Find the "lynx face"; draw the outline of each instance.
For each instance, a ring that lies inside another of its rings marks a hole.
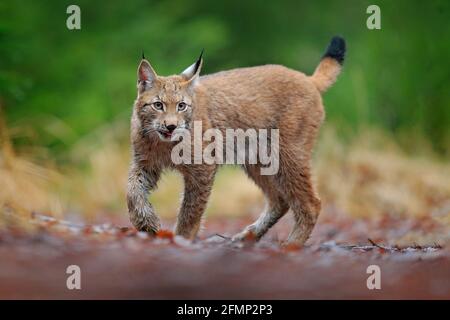
[[[176,76],[163,79],[159,79],[153,83],[154,87],[143,92],[140,96],[138,100],[139,117],[141,121],[144,131],[150,134],[155,132],[162,141],[170,141],[173,134],[177,130],[189,129],[191,124],[193,108],[193,99],[191,91],[188,84],[180,77]]]
[[[138,70],[138,96],[135,106],[144,134],[157,134],[162,141],[171,141],[172,135],[178,131],[191,128],[193,108],[195,108],[194,103],[194,88],[201,68],[202,60],[200,55],[198,61],[184,71],[181,75],[177,75],[166,77],[161,77],[157,75],[150,65],[147,60],[143,59],[140,64]]]

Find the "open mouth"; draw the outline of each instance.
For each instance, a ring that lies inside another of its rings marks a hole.
[[[171,139],[172,135],[173,132],[167,131],[158,131],[159,134],[162,138],[167,139]]]

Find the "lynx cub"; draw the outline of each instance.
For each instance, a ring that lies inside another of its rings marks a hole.
[[[279,128],[279,170],[274,175],[260,175],[261,164],[242,164],[246,173],[261,188],[267,199],[266,209],[257,220],[235,236],[233,240],[241,240],[250,234],[259,239],[291,208],[295,222],[287,241],[303,245],[310,235],[321,210],[321,203],[311,182],[310,165],[312,150],[319,128],[324,118],[324,112],[321,96],[335,81],[341,69],[345,52],[345,41],[339,37],[334,37],[312,77],[279,65],[269,65],[231,70],[205,76],[199,76],[203,61],[202,56],[192,65],[179,75],[158,76],[144,57],[138,68],[137,98],[135,102],[131,122],[132,159],[128,180],[127,201],[131,222],[139,230],[154,233],[160,228],[160,221],[148,199],[149,193],[155,189],[163,169],[177,169],[184,178],[184,196],[174,232],[190,239],[195,238],[209,197],[218,164],[174,164],[171,160],[171,149],[178,143],[171,140],[173,134],[179,130],[191,130],[194,121],[202,121],[203,130],[215,128],[223,132],[228,128],[254,129]]]

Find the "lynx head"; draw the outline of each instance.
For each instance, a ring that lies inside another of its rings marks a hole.
[[[194,87],[198,81],[199,75],[202,65],[202,53],[197,61],[186,69],[179,75],[165,76],[158,76],[148,61],[143,57],[138,68],[138,96],[135,105],[136,111],[141,123],[144,134],[157,135],[163,141],[171,141],[172,134],[177,130],[189,129],[192,121],[192,114],[195,107]]]

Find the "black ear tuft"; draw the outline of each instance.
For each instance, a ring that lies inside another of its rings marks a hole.
[[[328,57],[334,59],[342,65],[344,61],[346,49],[346,45],[345,41],[342,37],[336,36],[332,38],[330,43],[325,54],[324,54],[323,58]]]
[[[194,70],[195,70],[194,73],[194,74],[197,73],[198,70],[200,66],[202,61],[202,57],[204,52],[204,50],[203,48],[199,57],[196,62]]]
[[[145,57],[144,50],[142,50],[142,59],[147,59]]]

